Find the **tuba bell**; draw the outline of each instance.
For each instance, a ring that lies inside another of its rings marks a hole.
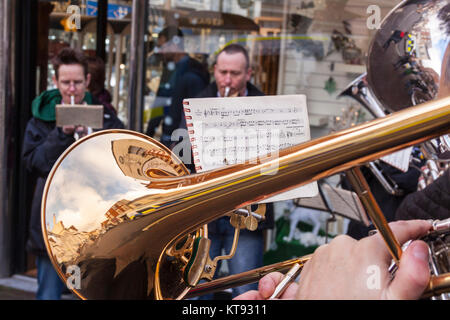
[[[388,14],[382,22],[371,43],[367,60],[367,73],[363,74],[350,83],[339,95],[350,97],[356,100],[375,117],[381,117],[389,113],[414,105],[435,99],[439,97],[447,97],[450,93],[450,4],[444,0],[435,1],[403,1]],[[423,189],[440,176],[448,169],[450,161],[450,149],[449,136],[445,135],[419,145],[422,155],[426,160],[426,164],[420,171],[419,190]],[[372,162],[369,168],[389,194],[401,195],[402,191],[391,184]],[[410,164],[415,167],[421,161],[415,161]]]

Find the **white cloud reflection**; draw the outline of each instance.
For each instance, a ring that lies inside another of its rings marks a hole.
[[[110,207],[116,202],[123,199],[132,200],[151,192],[143,186],[141,181],[125,176],[117,165],[112,153],[111,141],[117,139],[132,139],[145,140],[133,135],[122,133],[99,135],[94,139],[89,139],[76,147],[66,157],[56,171],[49,188],[46,210],[46,223],[49,229],[53,229],[53,215],[56,214],[56,221],[62,221],[66,228],[73,226],[79,230],[88,232],[98,228],[100,223],[106,220],[105,214]]]

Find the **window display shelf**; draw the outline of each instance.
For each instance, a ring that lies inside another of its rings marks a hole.
[[[366,72],[366,66],[364,65],[356,65],[341,63],[335,63],[335,71],[342,72],[344,72],[352,74],[362,74]]]
[[[327,126],[329,121],[328,116],[319,114],[309,113],[308,116],[311,128],[312,127],[322,127]]]

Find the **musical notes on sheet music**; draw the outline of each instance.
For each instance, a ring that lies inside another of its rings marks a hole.
[[[205,171],[228,165],[236,164],[255,159],[277,159],[279,150],[310,140],[310,133],[308,115],[306,105],[306,97],[302,95],[286,95],[280,96],[187,99],[184,102],[185,116],[197,172]],[[315,195],[317,187],[313,184],[307,191],[303,188],[303,195],[296,194],[297,197]]]
[[[213,105],[203,110],[196,110],[195,112],[197,117],[200,116],[200,112],[205,118],[210,117],[217,117],[224,118],[246,116],[269,115],[278,113],[287,114],[291,113],[296,114],[300,113],[303,108],[295,106],[290,106],[277,108],[260,106],[252,107],[245,107],[241,109],[228,110],[227,107],[218,107]]]
[[[275,96],[253,97],[225,98],[187,99],[184,103],[186,120],[189,130],[190,141],[197,149],[198,162],[202,163],[202,170],[212,169],[219,165],[223,165],[225,157],[228,163],[233,163],[237,160],[244,161],[251,158],[265,155],[305,141],[310,139],[308,118],[305,97],[301,95],[293,96]],[[205,159],[215,159],[211,164],[205,163]]]
[[[212,119],[211,117],[211,121],[204,122],[204,128],[226,128],[224,129],[233,128],[252,128],[275,127],[280,127],[293,128],[291,134],[295,134],[295,131],[304,127],[304,123],[303,119],[286,119],[280,120],[276,119],[256,120],[242,118],[234,119],[225,118],[223,119]]]

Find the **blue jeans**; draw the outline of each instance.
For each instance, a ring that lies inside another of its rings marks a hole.
[[[246,229],[241,229],[239,235],[239,240],[237,246],[236,252],[232,259],[227,260],[230,275],[236,274],[258,268],[263,266],[263,261],[264,239],[262,230],[250,231]],[[223,254],[221,249],[224,249],[225,254],[229,254],[233,242],[234,234],[234,230],[229,221],[229,217],[223,217],[209,224],[208,236],[211,240],[210,255],[211,259]],[[231,289],[233,298],[249,290],[257,290],[258,283],[249,284]],[[221,265],[221,261],[219,261],[216,270],[216,277]],[[207,299],[212,297],[212,295],[207,295],[202,299]]]
[[[36,300],[57,300],[61,299],[61,295],[63,290],[65,286],[63,282],[60,278],[57,273],[54,269],[52,264],[50,260],[47,256],[40,256],[36,257],[38,289],[36,295]]]

